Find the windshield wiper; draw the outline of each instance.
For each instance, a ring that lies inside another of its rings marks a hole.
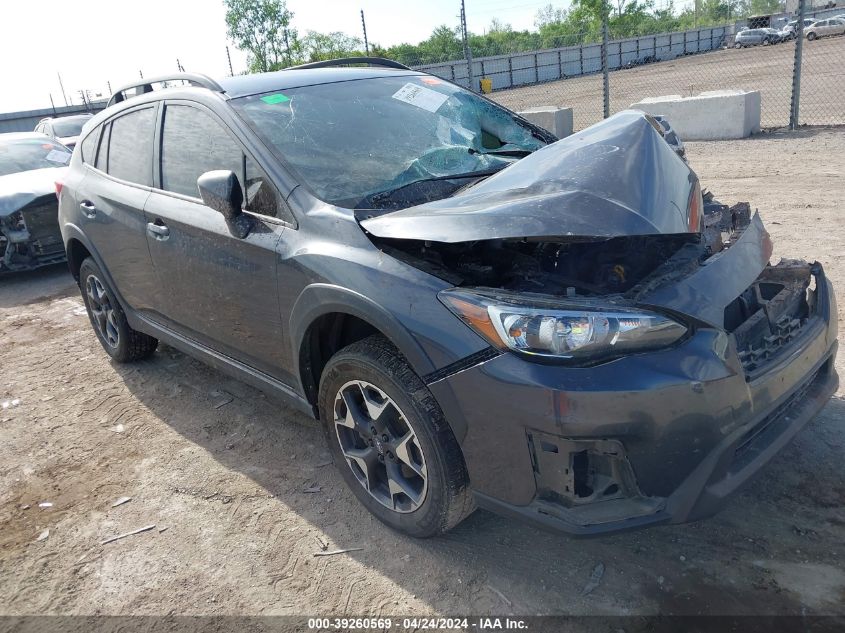
[[[371,206],[388,200],[398,193],[412,186],[430,182],[450,180],[454,180],[486,177],[495,174],[510,165],[504,164],[492,168],[454,174],[435,176],[412,181],[391,189],[371,194],[365,197],[356,205],[355,209],[360,209],[371,208]]]
[[[473,148],[469,148],[468,150],[470,154],[477,155],[485,155],[519,157],[524,157],[532,154],[535,150],[512,149],[498,150],[478,151]]]

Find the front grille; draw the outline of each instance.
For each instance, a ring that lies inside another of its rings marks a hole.
[[[746,373],[752,373],[774,357],[780,349],[787,345],[798,336],[802,328],[807,323],[807,319],[793,318],[789,315],[783,315],[772,328],[773,334],[764,337],[756,346],[753,342],[749,342],[745,348],[738,351],[739,358]]]
[[[47,258],[56,256],[62,253],[64,248],[58,222],[58,203],[53,194],[44,197],[21,210],[26,227],[30,235],[30,251],[32,255],[41,258]]]
[[[38,203],[30,205],[21,210],[26,227],[30,234],[32,241],[41,242],[45,244],[54,244],[56,239],[61,244],[61,238],[58,221],[58,202],[52,194],[41,199]]]
[[[765,366],[796,340],[814,315],[815,293],[810,286],[812,272],[808,263],[800,261],[784,260],[776,266],[768,266],[751,286],[725,308],[725,329],[733,334],[739,359],[749,380],[764,370]]]

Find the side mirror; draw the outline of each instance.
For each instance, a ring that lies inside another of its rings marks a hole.
[[[207,206],[219,212],[228,220],[232,220],[241,214],[241,208],[243,200],[243,195],[241,187],[235,174],[229,170],[216,170],[204,173],[197,179],[197,184],[203,203]]]
[[[250,216],[242,214],[243,193],[236,175],[231,170],[216,170],[204,173],[197,179],[197,184],[203,203],[210,208],[222,214],[226,221],[230,231],[234,236],[243,239],[249,234],[252,224]]]

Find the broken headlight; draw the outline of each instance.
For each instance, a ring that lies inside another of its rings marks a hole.
[[[452,289],[440,292],[438,297],[449,309],[494,346],[501,349],[509,349],[529,356],[561,359],[592,360],[665,347],[679,340],[686,332],[686,327],[664,315],[637,309],[606,306],[580,305],[569,300],[561,301],[512,295],[506,293]]]

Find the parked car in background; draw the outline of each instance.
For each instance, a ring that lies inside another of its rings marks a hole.
[[[776,44],[781,43],[788,38],[785,33],[778,29],[772,28],[763,28],[762,30],[770,36],[769,44]]]
[[[804,18],[803,23],[805,29],[810,26],[818,20],[815,18]],[[798,20],[789,21],[788,26],[792,26],[793,28],[797,30]]]
[[[779,32],[782,40],[787,41],[794,39],[796,36],[794,27],[787,24],[782,27]]]
[[[42,133],[60,142],[72,150],[76,143],[83,126],[94,115],[90,114],[82,114],[62,117],[50,117],[42,119],[35,128],[35,131]]]
[[[845,34],[845,19],[835,18],[820,20],[816,22],[804,30],[805,34],[808,40],[812,41],[822,37]]]
[[[629,109],[562,140],[492,101],[445,80],[384,59],[320,62],[278,72],[213,79],[199,75],[172,75],[157,82],[191,81],[191,85],[154,88],[149,80],[120,89],[85,129],[60,191],[60,220],[72,274],[79,285],[96,338],[115,363],[153,355],[160,340],[281,397],[321,422],[333,460],[351,491],[382,522],[416,537],[448,531],[479,505],[564,532],[588,536],[709,516],[789,442],[836,391],[836,303],[821,265],[793,259],[771,266],[772,243],[760,218],[747,203],[727,207],[705,195],[668,123]],[[382,67],[338,68],[344,62]],[[296,447],[278,446],[280,460]]]
[[[41,133],[28,132],[0,134],[0,273],[32,269],[65,260],[65,252],[57,218],[57,181],[63,176],[71,156],[71,151],[61,144]]]
[[[768,45],[780,40],[778,37],[769,32],[771,29],[757,28],[759,29],[748,29],[737,33],[735,37],[735,48],[739,48],[760,45]]]

